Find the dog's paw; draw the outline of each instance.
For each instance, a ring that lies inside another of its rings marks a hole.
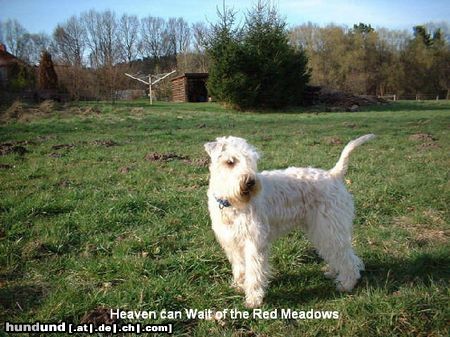
[[[346,282],[341,282],[343,281],[336,280],[336,289],[341,292],[349,293],[352,292],[353,289],[357,282],[357,278],[356,280],[346,280]]]
[[[234,280],[231,284],[231,288],[232,288],[239,293],[244,293],[244,289],[243,284],[235,281]]]
[[[247,296],[245,302],[245,307],[250,309],[253,308],[257,308],[261,306],[263,302],[263,298],[258,296],[256,297],[251,296]]]
[[[337,273],[328,266],[322,268],[323,273],[324,271],[324,276],[328,279],[335,279],[337,275]]]

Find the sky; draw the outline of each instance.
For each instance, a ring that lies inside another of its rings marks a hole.
[[[296,25],[309,22],[325,25],[329,23],[341,24],[349,26],[361,22],[377,27],[385,27],[393,29],[404,29],[411,30],[412,26],[429,22],[450,22],[450,0],[371,0],[351,0],[347,1],[327,0],[275,0],[274,3],[289,25]],[[93,9],[100,11],[108,9],[115,11],[119,15],[124,13],[136,15],[141,18],[150,15],[166,18],[173,17],[182,17],[190,23],[201,21],[206,22],[216,22],[216,7],[222,8],[222,0],[85,0],[0,0],[0,22],[9,19],[16,19],[31,33],[44,33],[51,34],[58,23],[62,23],[71,16]],[[226,5],[242,13],[249,9],[256,1],[238,0],[227,0]]]

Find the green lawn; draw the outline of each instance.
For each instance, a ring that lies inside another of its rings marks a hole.
[[[93,106],[100,113],[71,115],[75,104],[29,122],[15,122],[0,125],[0,141],[4,155],[0,156],[0,322],[57,322],[62,320],[79,323],[84,315],[100,307],[130,310],[236,309],[243,310],[243,297],[230,288],[231,269],[210,228],[206,202],[208,175],[203,144],[223,134],[245,137],[263,153],[259,169],[282,168],[288,166],[332,167],[347,141],[367,133],[376,133],[378,138],[353,152],[346,180],[356,202],[354,248],[366,263],[366,270],[361,281],[352,294],[341,294],[322,274],[323,263],[301,233],[292,233],[274,245],[271,256],[274,273],[263,309],[324,310],[339,311],[339,320],[249,319],[215,321],[176,319],[139,321],[174,323],[175,335],[196,336],[422,336],[448,336],[450,259],[449,234],[450,102],[401,102],[366,109],[358,113],[295,113],[239,113],[227,110],[214,103],[194,104],[147,103],[142,102],[120,102],[113,106],[101,103],[80,103],[80,111]],[[169,160],[157,160],[170,153]],[[6,142],[20,142],[7,147]],[[19,145],[28,151],[22,154]]]

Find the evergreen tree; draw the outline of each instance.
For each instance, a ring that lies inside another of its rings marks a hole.
[[[413,27],[414,35],[415,39],[419,40],[427,46],[427,47],[431,45],[432,44],[432,40],[430,35],[427,31],[426,27],[422,26],[415,26]]]
[[[51,89],[57,89],[58,85],[58,80],[56,72],[55,72],[51,56],[47,51],[43,51],[41,57],[39,68],[39,88],[44,90]]]
[[[306,56],[302,50],[293,48],[288,42],[288,35],[285,22],[280,19],[275,9],[266,2],[260,1],[248,14],[243,28],[233,28],[234,13],[225,9],[223,13],[219,13],[220,23],[214,26],[207,50],[211,59],[210,75],[208,83],[211,94],[217,99],[241,109],[250,108],[276,108],[288,105],[296,105],[302,103],[304,89],[309,79]]]
[[[369,25],[360,22],[357,26],[357,24],[354,24],[353,29],[354,32],[362,34],[367,34],[373,32],[374,32],[374,30],[369,23]]]

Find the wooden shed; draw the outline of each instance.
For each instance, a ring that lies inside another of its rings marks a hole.
[[[172,89],[172,100],[175,102],[208,102],[208,94],[206,84],[208,77],[208,73],[184,73],[184,74],[175,78],[171,79]]]

